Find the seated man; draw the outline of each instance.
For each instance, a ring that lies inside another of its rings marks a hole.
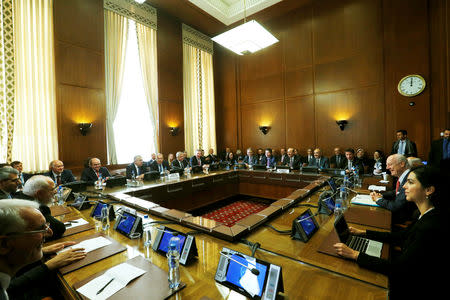
[[[204,167],[202,166],[205,165],[205,161],[203,156],[202,155],[202,151],[201,149],[197,149],[196,151],[196,155],[192,156],[190,159],[190,165],[192,168],[198,166]]]
[[[314,151],[314,160],[308,165],[312,166],[316,166],[321,169],[325,168],[329,168],[329,162],[327,157],[322,156],[321,150],[318,148],[317,147]]]
[[[276,161],[274,156],[272,154],[272,150],[271,148],[267,148],[266,150],[265,148],[265,154],[262,159],[260,163],[266,165],[267,168],[272,168],[276,165]]]
[[[330,157],[329,162],[330,160],[330,167],[333,168],[341,169],[345,169],[346,163],[346,159],[345,155],[343,155],[341,150],[339,147],[335,147],[337,148],[334,148],[334,156]]]
[[[290,167],[291,170],[299,170],[301,164],[301,160],[300,157],[295,155],[294,153],[294,149],[292,148],[288,148],[287,153],[288,158],[284,161],[286,161],[285,165]]]
[[[216,162],[218,160],[216,155],[214,155],[214,149],[210,148],[212,149],[209,149],[208,157],[207,155],[205,158],[205,163],[208,164],[212,164]]]
[[[66,229],[64,224],[51,215],[51,212],[49,206],[53,201],[56,193],[55,183],[48,176],[40,175],[35,175],[30,178],[25,184],[22,193],[24,195],[17,195],[18,198],[21,198],[36,201],[39,205],[39,209],[44,216],[46,220],[50,225],[51,230],[53,231],[53,235],[46,240],[52,240],[61,238],[64,233]]]
[[[405,156],[398,154],[394,154],[387,157],[386,166],[391,173],[391,175],[398,178],[395,190],[384,192],[382,194],[375,192],[371,193],[372,200],[376,202],[380,206],[392,211],[392,223],[403,223],[411,219],[416,208],[416,205],[412,202],[407,201],[404,188],[410,169],[407,158]]]
[[[315,160],[314,159],[313,149],[309,148],[307,150],[307,155],[301,159],[302,165],[305,166],[309,166],[313,164]]]
[[[19,172],[18,176],[20,181],[18,188],[21,189],[26,181],[27,180],[33,175],[28,173],[23,173],[23,166],[22,162],[18,161],[14,161],[12,162],[11,163],[11,167],[15,169]]]
[[[81,180],[93,185],[96,181],[98,181],[100,177],[104,180],[111,176],[110,172],[109,171],[106,167],[102,167],[101,165],[101,161],[97,158],[91,158],[88,162],[88,167],[84,169],[81,176]]]
[[[172,163],[172,168],[179,168],[184,169],[188,167],[189,167],[189,163],[184,157],[184,153],[180,151],[179,150],[176,154],[176,158]]]
[[[152,153],[151,156],[151,158],[146,164],[147,167],[151,167],[149,166],[154,163],[156,160],[156,153]]]
[[[221,159],[224,161],[225,161],[229,160],[229,156],[231,152],[231,149],[228,147],[226,147],[225,151],[222,155]]]
[[[158,171],[159,173],[163,173],[170,170],[170,167],[167,161],[164,160],[164,155],[160,153],[158,153],[156,157],[156,161],[153,162],[150,166],[150,171]]]
[[[75,181],[75,179],[72,173],[72,171],[65,169],[64,170],[64,165],[62,161],[58,160],[53,160],[55,161],[50,162],[49,168],[49,172],[48,172],[43,175],[50,177],[55,182],[57,186],[62,184],[69,183]]]
[[[18,177],[19,172],[15,169],[11,167],[7,166],[7,167],[0,168],[0,200],[3,199],[11,199],[13,198],[13,194],[17,191],[19,184],[20,186],[20,181]]]
[[[253,152],[251,148],[248,148],[247,150],[247,154],[244,158],[243,161],[247,167],[257,164],[258,160],[256,156],[253,155]]]
[[[346,174],[349,174],[353,172],[354,171],[358,171],[358,174],[363,174],[364,170],[362,164],[356,158],[354,149],[350,148],[349,148],[345,150],[346,161],[345,170]]]
[[[279,165],[283,165],[287,164],[288,156],[286,152],[286,149],[285,148],[281,148],[280,151],[280,155],[278,159],[278,163]]]
[[[126,169],[126,178],[128,179],[132,179],[133,175],[135,179],[141,180],[143,179],[146,172],[147,172],[147,168],[144,166],[144,162],[142,156],[138,155],[134,157],[134,162],[127,166]]]

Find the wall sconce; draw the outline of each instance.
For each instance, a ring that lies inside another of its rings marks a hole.
[[[92,127],[92,123],[80,123],[78,124],[80,132],[84,137],[88,132],[91,127]]]
[[[267,134],[270,128],[269,126],[259,126],[259,130],[265,135]]]
[[[173,136],[176,136],[178,134],[179,128],[180,127],[169,127],[169,134]]]
[[[348,121],[346,120],[340,120],[336,121],[336,122],[339,127],[341,131],[343,131],[345,127],[348,123]]]

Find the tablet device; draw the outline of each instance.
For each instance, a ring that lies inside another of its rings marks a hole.
[[[98,201],[91,212],[91,217],[100,217],[102,212],[103,207],[108,206],[110,206],[109,211],[109,218],[110,220],[114,220],[115,218],[115,213],[113,207],[108,204],[102,201]]]
[[[114,225],[114,229],[118,232],[130,238],[132,234],[137,233],[141,233],[142,235],[142,222],[141,217],[126,211],[123,211],[119,218],[116,221]]]
[[[215,276],[215,280],[221,284],[240,293],[245,296],[251,299],[275,299],[277,292],[282,290],[281,267],[269,263],[227,248],[222,248],[221,255]]]
[[[150,171],[144,174],[144,181],[151,181],[156,180],[160,178],[160,173],[157,171]]]
[[[85,191],[87,186],[87,183],[84,181],[74,181],[72,182],[63,184],[62,186],[65,187],[70,188],[72,192],[76,192]]]
[[[301,169],[303,173],[318,173],[318,167],[312,166],[304,166],[306,167],[302,167]]]
[[[255,164],[254,166],[253,164],[253,169],[256,170],[265,170],[267,169],[266,165],[262,164]]]
[[[334,178],[331,178],[327,181],[333,193],[335,193],[337,190],[336,182],[335,182]]]
[[[196,165],[198,166],[193,166],[192,169],[192,173],[201,173],[203,170],[202,166],[200,166]]]
[[[122,186],[127,184],[126,178],[125,176],[117,175],[116,176],[110,177],[106,180],[106,187],[109,187]]]
[[[308,209],[304,212],[293,221],[292,231],[291,236],[293,239],[297,239],[302,241],[306,243],[319,228],[319,226],[312,213],[310,209]]]
[[[198,256],[197,250],[194,237],[172,229],[168,228],[164,226],[157,227],[158,230],[154,241],[152,247],[153,250],[161,254],[166,255],[169,245],[169,241],[174,235],[175,232],[180,240],[178,247],[178,250],[180,254],[180,264],[185,265],[191,261],[194,257]]]

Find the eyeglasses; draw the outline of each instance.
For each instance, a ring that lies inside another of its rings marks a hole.
[[[16,237],[26,235],[41,233],[46,233],[49,231],[50,227],[50,223],[48,222],[46,222],[43,229],[30,231],[26,231],[19,233],[9,233],[3,236],[0,236],[1,237]]]

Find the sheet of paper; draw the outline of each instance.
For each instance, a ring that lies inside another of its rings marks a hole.
[[[370,195],[356,195],[351,201],[352,204],[366,205],[371,206],[378,206],[372,199]]]
[[[386,186],[380,186],[374,185],[370,185],[368,188],[368,190],[377,191],[386,191]]]
[[[86,219],[80,218],[79,219],[67,221],[66,223],[70,223],[70,224],[65,226],[66,228],[67,229],[76,227],[81,226],[89,223],[87,222],[89,221],[84,220]]]
[[[60,253],[66,251],[72,248],[84,248],[86,253],[88,253],[95,250],[106,246],[111,244],[112,242],[109,240],[105,238],[100,236],[101,237],[98,237],[86,240],[72,246],[65,248],[57,253]]]
[[[76,290],[86,297],[90,299],[101,300],[106,299],[110,297],[119,291],[123,288],[132,280],[140,276],[146,272],[146,271],[126,263],[123,263],[112,268],[107,271],[102,275],[92,280],[86,284]],[[111,282],[99,293],[98,293],[110,280]]]

